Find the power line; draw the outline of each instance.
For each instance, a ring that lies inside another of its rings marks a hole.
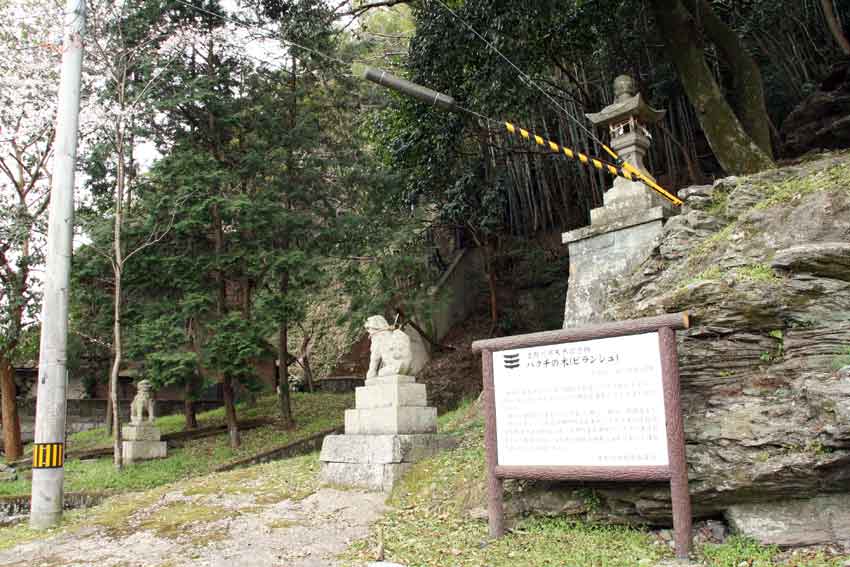
[[[571,119],[592,139],[604,148],[608,148],[600,139],[564,106],[539,85],[525,72],[515,64],[493,44],[441,0],[434,0],[483,42],[502,59],[509,65],[531,86],[539,91],[560,110],[566,114]]]
[[[174,0],[178,3],[197,11],[202,12],[227,22],[258,32],[265,37],[314,54],[327,60],[344,65],[348,66],[351,64],[338,58],[314,49],[283,38],[265,30],[256,23],[244,21],[226,16],[189,3],[183,0]],[[291,24],[287,29],[291,28]]]
[[[660,193],[667,193],[654,180],[627,162],[621,159],[617,153],[602,141],[576,117],[545,90],[533,81],[531,77],[516,65],[494,45],[441,0],[434,0],[439,4],[513,68],[525,81],[538,90],[568,117],[572,120],[612,157],[615,161],[619,165],[650,188]]]

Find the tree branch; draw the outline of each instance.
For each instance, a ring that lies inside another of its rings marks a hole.
[[[359,17],[369,10],[382,7],[391,7],[400,4],[407,4],[410,0],[382,0],[361,5],[347,12],[340,13],[340,16],[351,16],[355,18]]]

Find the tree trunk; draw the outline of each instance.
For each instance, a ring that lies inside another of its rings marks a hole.
[[[283,314],[279,324],[278,360],[279,368],[279,381],[277,389],[279,410],[282,424],[285,428],[295,428],[295,423],[292,414],[288,367],[289,360],[288,353],[288,318]],[[292,96],[290,100],[289,115],[289,128],[294,131],[297,115],[297,59],[292,57],[292,71],[290,77],[290,87]],[[280,274],[279,291],[282,298],[287,298],[289,283],[289,272],[285,270]],[[293,175],[294,161],[291,149],[287,152],[286,161],[288,175]],[[281,241],[281,250],[288,250],[288,234],[283,234]],[[288,208],[289,204],[285,198],[283,206]]]
[[[184,406],[185,428],[187,430],[192,430],[197,429],[198,425],[197,423],[195,406],[194,401],[192,398],[193,392],[193,380],[187,380],[184,389]]]
[[[108,436],[112,437],[113,427],[113,407],[111,393],[111,386],[109,378],[107,381],[107,397],[106,420],[106,431]]]
[[[833,37],[845,55],[850,55],[850,42],[844,32],[840,22],[837,17],[835,10],[834,0],[820,0],[821,6],[828,26]]]
[[[236,449],[240,447],[241,443],[241,439],[238,426],[234,400],[234,391],[232,385],[232,379],[228,376],[223,377],[223,395],[225,406],[226,419],[228,430],[230,447]]]
[[[121,313],[123,296],[122,283],[124,260],[122,237],[126,173],[125,166],[124,125],[120,119],[115,125],[116,158],[117,162],[116,181],[114,200],[113,255],[114,290],[113,297],[113,361],[110,378],[110,396],[112,401],[113,423],[113,459],[115,468],[119,470],[123,467],[122,442],[122,436],[118,395],[119,385],[119,374],[123,358],[122,329]],[[119,103],[123,109],[123,82],[119,86]]]
[[[2,421],[4,441],[4,453],[7,462],[20,459],[23,454],[19,418],[16,399],[16,388],[14,380],[14,370],[10,360],[4,356],[0,355],[0,395],[2,399]]]
[[[120,470],[123,466],[121,421],[120,419],[118,394],[119,388],[119,375],[122,358],[121,317],[121,269],[116,267],[115,274],[114,307],[113,352],[114,357],[110,377],[110,397],[112,405],[113,433],[113,459],[115,468]],[[117,240],[116,249],[120,246]],[[121,230],[116,227],[116,231]]]
[[[493,267],[492,252],[488,243],[480,247],[484,258],[484,266],[487,278],[489,293],[489,299],[491,323],[489,334],[492,337],[498,325],[498,307],[497,284],[494,266]]]
[[[706,62],[703,47],[697,43],[699,35],[691,13],[686,9],[681,0],[650,0],[656,21],[670,53],[686,92],[696,111],[703,129],[715,155],[727,174],[748,174],[775,167],[773,160],[746,131],[728,103]]]
[[[288,325],[286,320],[279,323],[279,343],[278,347],[279,369],[279,381],[277,389],[279,410],[282,424],[285,428],[294,428],[295,424],[292,413],[291,404],[291,400],[288,377],[288,354],[287,350],[288,336]],[[288,285],[288,278],[286,273],[281,278],[281,293],[285,295]]]
[[[310,356],[312,344],[312,333],[307,333],[302,326],[302,330],[304,333],[302,340],[299,362],[302,367],[304,374],[304,387],[306,392],[312,393],[314,390],[312,369],[310,363]]]
[[[310,359],[309,354],[305,353],[302,359],[302,366],[304,374],[304,381],[305,391],[310,393],[314,392],[313,379],[313,375],[310,363]]]
[[[771,122],[767,113],[761,72],[756,62],[741,41],[737,33],[719,18],[706,0],[685,0],[692,15],[699,14],[699,20],[707,36],[717,48],[730,68],[733,80],[733,108],[743,128],[764,153],[772,159],[773,155],[771,132]]]

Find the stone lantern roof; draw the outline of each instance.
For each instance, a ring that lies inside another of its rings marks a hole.
[[[615,102],[598,112],[586,114],[587,118],[597,126],[614,126],[626,122],[633,118],[645,124],[653,124],[660,121],[666,115],[666,110],[660,110],[654,109],[647,104],[641,94],[637,92],[637,87],[634,79],[626,75],[621,75],[614,80],[614,88]]]

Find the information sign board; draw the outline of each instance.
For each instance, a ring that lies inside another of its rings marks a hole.
[[[491,537],[500,537],[504,532],[502,481],[506,478],[581,481],[669,481],[671,490],[676,556],[686,559],[690,545],[691,514],[681,409],[675,330],[689,327],[687,312],[669,315],[570,329],[476,341],[471,348],[482,353],[486,450],[488,474],[488,511]]]
[[[665,466],[669,465],[658,332],[493,352],[493,371],[499,466]]]

